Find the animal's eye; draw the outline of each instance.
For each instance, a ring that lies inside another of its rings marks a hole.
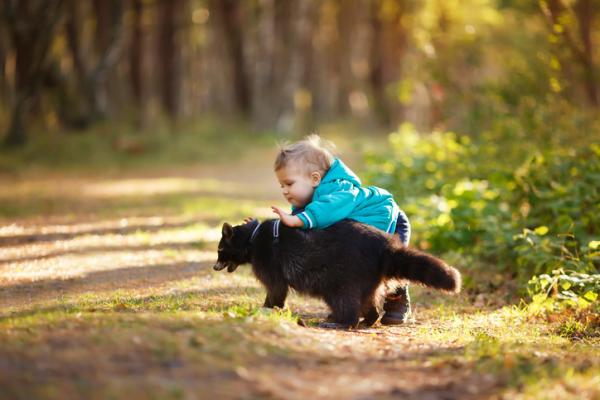
[[[218,252],[221,252],[225,250],[225,248],[218,248]]]

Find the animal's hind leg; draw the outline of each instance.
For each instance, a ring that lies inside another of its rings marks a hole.
[[[371,292],[369,292],[363,297],[362,306],[362,315],[364,318],[361,324],[369,327],[373,325],[378,319],[380,315],[381,311],[381,298],[384,292],[383,288],[381,285]]]
[[[364,320],[363,318],[362,324],[363,324],[368,327],[372,326],[378,319],[379,317],[379,312],[376,306],[372,303],[371,303],[364,307],[363,310],[363,314]]]

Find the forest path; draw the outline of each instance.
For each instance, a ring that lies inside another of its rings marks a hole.
[[[328,314],[321,301],[291,294],[286,311],[260,310],[264,292],[245,266],[232,274],[212,271],[222,221],[239,221],[245,216],[270,217],[270,204],[283,204],[271,168],[271,154],[254,153],[253,157],[219,165],[126,172],[80,173],[32,173],[14,177],[0,177],[0,204],[4,209],[0,225],[0,398],[178,398],[193,399],[232,398],[335,399],[399,398],[442,399],[496,398],[505,385],[504,377],[476,371],[471,355],[473,338],[483,328],[489,333],[517,317],[493,310],[478,310],[463,298],[446,299],[443,295],[416,290],[415,321],[404,326],[340,331],[316,328],[313,324]],[[309,327],[298,326],[297,317],[309,321]]]

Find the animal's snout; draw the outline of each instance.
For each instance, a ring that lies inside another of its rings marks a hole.
[[[226,264],[218,261],[217,262],[213,267],[213,268],[215,271],[219,271],[225,268],[226,266]]]
[[[217,262],[213,267],[214,271],[218,271],[222,270],[226,268],[229,273],[233,272],[237,269],[238,265],[237,263],[231,262],[223,262],[217,261]]]

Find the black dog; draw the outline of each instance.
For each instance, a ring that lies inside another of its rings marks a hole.
[[[218,260],[214,267],[217,271],[225,268],[232,273],[240,264],[251,263],[255,275],[268,291],[264,307],[283,307],[290,287],[302,293],[323,299],[331,309],[334,323],[324,326],[345,328],[357,326],[361,316],[368,327],[377,321],[383,293],[379,288],[387,281],[401,279],[419,283],[429,287],[455,293],[460,292],[461,280],[459,272],[439,259],[417,250],[404,246],[397,236],[389,235],[369,226],[350,220],[344,220],[325,229],[305,230],[280,225],[279,220],[269,220],[262,223],[253,220],[245,224],[233,227],[227,223],[223,224],[218,250]]]

